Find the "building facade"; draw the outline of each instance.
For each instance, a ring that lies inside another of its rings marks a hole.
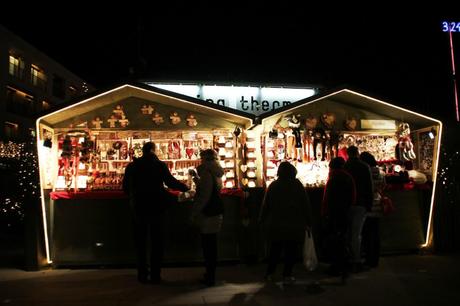
[[[20,141],[26,139],[35,128],[35,119],[39,113],[62,102],[90,92],[94,89],[83,80],[75,75],[31,45],[5,28],[0,25],[0,141]]]

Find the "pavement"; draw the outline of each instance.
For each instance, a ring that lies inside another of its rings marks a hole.
[[[229,264],[218,267],[218,282],[216,286],[208,288],[198,284],[204,270],[200,267],[172,267],[164,268],[162,274],[165,281],[159,285],[137,283],[135,269],[49,269],[31,272],[10,268],[0,268],[0,305],[63,305],[114,305],[118,306],[129,305],[285,305],[293,306],[302,305],[370,305],[374,306],[403,305],[460,305],[460,295],[458,291],[460,272],[460,254],[440,255],[409,255],[382,256],[379,267],[356,274],[352,274],[344,285],[339,278],[327,276],[324,272],[327,267],[321,263],[316,271],[308,272],[300,264],[295,267],[297,282],[292,286],[283,286],[280,275],[271,283],[263,283],[262,278],[265,268],[263,263],[251,265],[237,264]]]

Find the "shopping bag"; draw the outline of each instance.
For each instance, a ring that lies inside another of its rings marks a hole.
[[[316,269],[318,262],[315,247],[313,238],[312,234],[310,230],[306,230],[303,251],[303,261],[304,265],[308,271],[312,271]]]

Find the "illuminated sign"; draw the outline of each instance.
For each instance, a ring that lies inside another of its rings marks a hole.
[[[396,128],[396,124],[394,120],[378,120],[366,119],[362,119],[361,122],[361,128],[364,129],[374,129],[395,130]]]
[[[291,104],[314,95],[317,91],[313,88],[295,88],[251,86],[232,86],[210,85],[198,85],[164,84],[149,82],[145,84],[152,86],[203,100],[210,103],[217,104],[234,109],[257,115]]]

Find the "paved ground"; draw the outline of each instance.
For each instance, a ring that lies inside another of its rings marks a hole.
[[[460,255],[439,256],[427,255],[384,256],[379,268],[362,273],[352,275],[346,284],[342,285],[337,278],[328,277],[323,272],[323,266],[317,271],[308,274],[300,265],[296,267],[298,283],[291,287],[283,287],[280,282],[265,284],[261,280],[265,266],[261,264],[251,266],[241,265],[227,265],[218,268],[219,283],[216,287],[206,288],[196,283],[202,274],[202,268],[196,267],[165,268],[163,274],[166,283],[159,285],[142,285],[137,283],[134,269],[106,269],[76,270],[62,269],[33,272],[4,268],[0,270],[0,305],[99,305],[287,305],[291,306],[302,305],[386,305],[418,305],[460,305],[460,294],[457,293],[460,274],[459,261]]]

